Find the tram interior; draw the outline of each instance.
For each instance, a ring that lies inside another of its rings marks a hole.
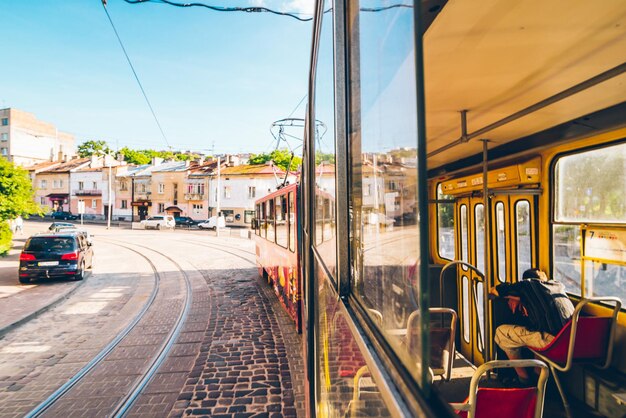
[[[481,2],[480,8],[471,2],[448,1],[424,34],[424,51],[427,153],[431,225],[430,320],[431,370],[435,391],[448,402],[459,403],[468,398],[470,381],[478,366],[503,355],[498,352],[492,335],[502,318],[496,318],[493,304],[486,300],[486,287],[519,280],[523,271],[532,267],[542,268],[551,278],[563,282],[575,305],[586,297],[616,296],[626,301],[626,292],[622,286],[625,270],[624,257],[617,255],[626,247],[623,211],[626,191],[621,184],[612,183],[613,191],[599,192],[604,178],[616,176],[611,167],[613,158],[624,163],[624,119],[626,38],[623,27],[626,11],[620,2],[608,2],[591,10],[586,3],[565,1],[511,3],[499,1]],[[613,361],[606,371],[592,365],[575,366],[558,376],[572,408],[565,409],[552,373],[548,379],[544,416],[625,416],[624,312],[620,312],[613,345]],[[594,249],[590,243],[594,228],[612,238],[615,252]],[[583,309],[584,315],[610,317],[612,301],[591,303]],[[592,174],[598,180],[583,180],[577,173],[593,160],[598,164]],[[487,373],[480,384],[495,388],[511,387]],[[568,195],[581,181],[586,184],[580,202]],[[601,209],[614,194],[619,208]],[[436,311],[445,307],[459,317],[450,320],[450,314]],[[444,268],[453,259],[467,263]],[[443,370],[451,354],[450,370]],[[455,333],[453,346],[449,341],[449,333]],[[590,206],[596,206],[596,215],[590,213]],[[501,392],[502,402],[506,402],[506,392]],[[617,178],[625,176],[621,167]]]

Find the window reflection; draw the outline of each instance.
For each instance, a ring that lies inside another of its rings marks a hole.
[[[438,227],[438,248],[440,257],[451,260],[454,260],[455,254],[454,215],[454,200],[453,196],[443,194],[441,184],[439,184],[437,188],[437,198],[439,201],[444,200],[449,200],[449,203],[437,203]]]
[[[476,262],[476,266],[483,274],[485,271],[485,227],[484,204],[477,204],[475,207],[475,238]]]
[[[315,116],[316,120],[314,145],[315,151],[315,241],[318,251],[332,275],[336,275],[336,236],[335,193],[335,181],[336,175],[335,158],[334,117],[335,119],[334,91],[333,27],[332,1],[326,1],[324,7],[325,13],[323,19],[318,53],[315,83]]]
[[[352,162],[351,189],[351,243],[354,293],[386,337],[389,343],[417,380],[421,381],[421,340],[407,345],[407,335],[421,335],[421,321],[418,302],[419,246],[420,233],[417,215],[417,128],[415,97],[416,92],[413,36],[406,36],[413,33],[413,8],[395,8],[373,13],[358,10],[356,1],[352,12],[359,16],[351,34],[350,68],[352,80],[359,80],[358,86],[351,86],[351,109],[357,109],[351,116],[349,129]],[[416,320],[407,321],[412,314]]]

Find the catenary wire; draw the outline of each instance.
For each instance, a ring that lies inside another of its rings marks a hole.
[[[121,47],[129,65],[135,78],[149,108],[153,116],[163,138],[168,148],[171,148],[163,129],[150,102],[146,93],[138,76],[127,52],[110,15],[107,9],[105,0],[102,1],[103,8]]]

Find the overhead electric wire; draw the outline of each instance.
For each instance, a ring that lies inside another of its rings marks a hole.
[[[290,17],[302,21],[311,21],[313,17],[308,17],[304,18],[297,15],[300,13],[281,12],[264,7],[229,7],[213,6],[202,3],[180,3],[168,0],[123,0],[127,3],[132,4],[146,3],[150,2],[157,3],[162,3],[178,7],[203,7],[214,11],[223,12],[243,12],[252,13],[265,12],[277,15]]]
[[[288,116],[287,119],[291,117],[296,111],[307,97],[308,95],[309,94],[305,94],[298,104],[296,106]]]
[[[136,80],[146,102],[152,114],[157,125],[166,144],[168,148],[172,148],[171,147],[153,108],[144,89],[140,80],[121,39],[115,26],[107,9],[106,4],[106,0],[102,1],[103,8],[121,47],[129,65]]]

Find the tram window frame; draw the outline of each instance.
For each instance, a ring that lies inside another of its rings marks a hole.
[[[532,202],[526,199],[522,199],[515,202],[514,209],[515,231],[515,239],[516,247],[515,252],[518,280],[522,278],[523,272],[533,267],[533,250],[532,211],[533,207]],[[523,267],[520,262],[520,230],[519,226],[520,226],[518,214],[518,209],[521,203],[526,203],[528,206],[528,231],[529,249],[528,253],[529,259],[528,265]]]
[[[275,240],[276,244],[284,248],[288,248],[288,220],[286,214],[286,210],[285,206],[286,200],[284,193],[274,198],[275,218]],[[284,235],[284,240],[282,240],[278,230],[283,230],[283,229],[287,232]],[[278,223],[284,221],[283,225]],[[281,215],[279,220],[279,214]]]
[[[602,229],[613,229],[622,230],[626,223],[626,218],[614,219],[599,219],[590,217],[573,219],[565,216],[560,216],[559,203],[559,192],[568,185],[559,183],[560,180],[569,180],[568,176],[559,176],[559,164],[564,158],[587,154],[586,159],[593,159],[588,154],[600,150],[604,150],[614,147],[626,147],[626,139],[622,138],[616,141],[589,146],[555,155],[550,164],[550,183],[551,187],[550,202],[551,217],[550,240],[550,255],[551,277],[557,280],[563,280],[567,293],[576,297],[589,296],[589,289],[594,287],[593,277],[588,277],[589,269],[593,270],[594,263],[599,262],[608,266],[624,267],[617,262],[613,262],[586,257],[584,246],[585,239],[584,235],[586,230],[595,228]],[[563,228],[574,231],[572,239],[564,244],[571,246],[572,254],[568,256],[572,262],[577,261],[574,265],[579,275],[579,279],[576,284],[576,289],[572,290],[562,278],[556,274],[556,261],[557,243],[562,246],[563,242],[557,242],[556,237],[557,233],[562,233]],[[620,182],[613,177],[604,175],[604,178],[610,177],[613,183]],[[593,195],[588,193],[588,188],[586,196],[593,200]],[[617,155],[619,152],[608,152],[612,155]],[[575,246],[569,245],[573,241]],[[620,310],[626,311],[626,307]]]
[[[288,232],[289,240],[289,249],[291,252],[295,252],[295,248],[297,232],[296,210],[295,193],[292,191],[290,191],[287,196],[288,208],[288,222],[289,234]]]
[[[456,253],[456,241],[454,213],[455,207],[455,198],[451,195],[444,194],[442,188],[442,183],[438,183],[436,189],[436,211],[437,215],[436,219],[437,229],[437,253],[438,257],[444,260],[454,260]],[[451,219],[451,226],[452,234],[445,236],[450,236],[452,241],[452,246],[453,254],[451,259],[442,254],[442,238],[445,234],[442,230],[441,219],[442,210],[443,206],[450,207]],[[449,200],[449,202],[442,202],[445,200]]]
[[[260,234],[260,206],[261,205],[257,204],[255,206],[255,213],[256,219],[254,223],[255,235],[259,236]]]
[[[496,246],[496,253],[495,251],[497,273],[496,274],[497,279],[500,283],[504,283],[506,280],[506,275],[508,267],[507,263],[506,254],[507,235],[506,232],[506,219],[505,206],[503,202],[496,202],[495,207],[495,230],[496,238],[495,242]],[[499,215],[498,208],[502,209],[501,216]],[[499,233],[500,225],[502,228],[502,235]],[[502,242],[500,239],[502,237]]]
[[[459,208],[460,226],[460,237],[459,235],[460,243],[459,241],[460,249],[461,261],[469,264],[469,228],[468,209],[467,204],[461,204]],[[462,265],[462,269],[466,271],[468,270],[468,266]]]
[[[266,201],[262,201],[260,204],[260,208],[261,212],[260,214],[261,218],[260,221],[261,231],[260,236],[265,239],[267,239],[267,226],[266,205]]]
[[[270,199],[266,200],[266,217],[267,215],[266,222],[267,227],[266,230],[266,239],[271,242],[276,242],[275,219],[275,210],[274,199]],[[272,236],[270,239],[270,231],[272,232]]]
[[[486,231],[485,224],[486,220],[485,215],[485,208],[483,203],[478,203],[474,205],[474,228],[472,228],[474,233],[474,243],[473,247],[476,263],[476,267],[481,273],[485,274],[485,257],[484,248],[486,237]],[[483,242],[481,246],[479,243],[479,231],[478,212],[479,208],[482,209],[482,218],[483,226],[482,230]],[[479,248],[483,252],[479,256]]]

